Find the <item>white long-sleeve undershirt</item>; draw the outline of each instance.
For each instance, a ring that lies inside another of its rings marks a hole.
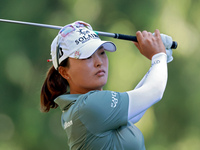
[[[151,67],[144,77],[143,78],[135,88],[136,89],[127,92],[129,96],[129,101],[128,120],[129,120],[134,123],[138,122],[144,114],[149,107],[161,100],[162,97],[166,87],[168,74],[167,67],[167,55],[164,53],[157,53],[159,54],[155,54],[152,58],[152,63]]]

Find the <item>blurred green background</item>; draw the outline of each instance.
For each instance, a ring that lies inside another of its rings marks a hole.
[[[139,30],[147,30],[151,32],[158,28],[162,33],[170,35],[179,45],[173,54],[174,60],[168,64],[169,70],[168,82],[164,96],[162,100],[147,111],[142,120],[137,123],[138,128],[143,132],[147,150],[196,150],[200,149],[200,117],[199,113],[200,101],[200,53],[199,49],[200,35],[200,21],[199,17],[200,11],[200,0],[194,0],[110,0],[36,0],[32,1],[26,0],[1,0],[0,5],[0,18],[34,22],[48,24],[63,26],[77,20],[81,20],[90,23],[95,30],[133,35]],[[50,45],[53,39],[57,34],[58,30],[29,26],[4,23],[0,23],[0,130],[0,150],[43,150],[68,149],[66,136],[61,127],[60,120],[61,111],[58,108],[47,113],[40,113],[40,90],[44,80],[47,71],[51,64],[46,61],[50,56]],[[111,40],[117,45],[118,51],[108,55],[110,61],[109,76],[109,80],[104,89],[109,90],[113,90],[121,92],[133,89],[150,67],[150,61],[140,54],[132,42],[102,37],[105,40]]]

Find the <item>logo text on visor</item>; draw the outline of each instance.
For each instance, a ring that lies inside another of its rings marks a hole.
[[[80,32],[81,36],[83,33],[83,36],[78,38],[79,39],[75,40],[76,45],[79,45],[81,42],[82,44],[90,40],[91,39],[95,39],[100,37],[98,35],[93,33],[91,34],[89,30],[85,30],[85,31],[82,29],[78,29],[80,30],[76,32]]]

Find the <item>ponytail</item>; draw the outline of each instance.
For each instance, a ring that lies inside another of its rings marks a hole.
[[[58,106],[54,101],[55,98],[67,92],[67,88],[69,85],[66,79],[64,79],[54,67],[53,65],[48,71],[47,74],[46,78],[44,82],[41,90],[40,101],[41,111],[43,112],[47,112],[51,109],[49,108],[57,108]],[[68,66],[68,59],[67,59],[63,61],[60,66]]]

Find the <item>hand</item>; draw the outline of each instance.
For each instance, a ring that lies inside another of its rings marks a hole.
[[[136,35],[138,42],[134,42],[135,46],[139,49],[140,53],[146,57],[151,60],[153,55],[155,55],[155,54],[163,52],[166,53],[165,47],[162,41],[160,33],[158,29],[155,30],[155,35],[152,34],[152,33],[145,31],[142,32],[138,31],[137,30]]]

